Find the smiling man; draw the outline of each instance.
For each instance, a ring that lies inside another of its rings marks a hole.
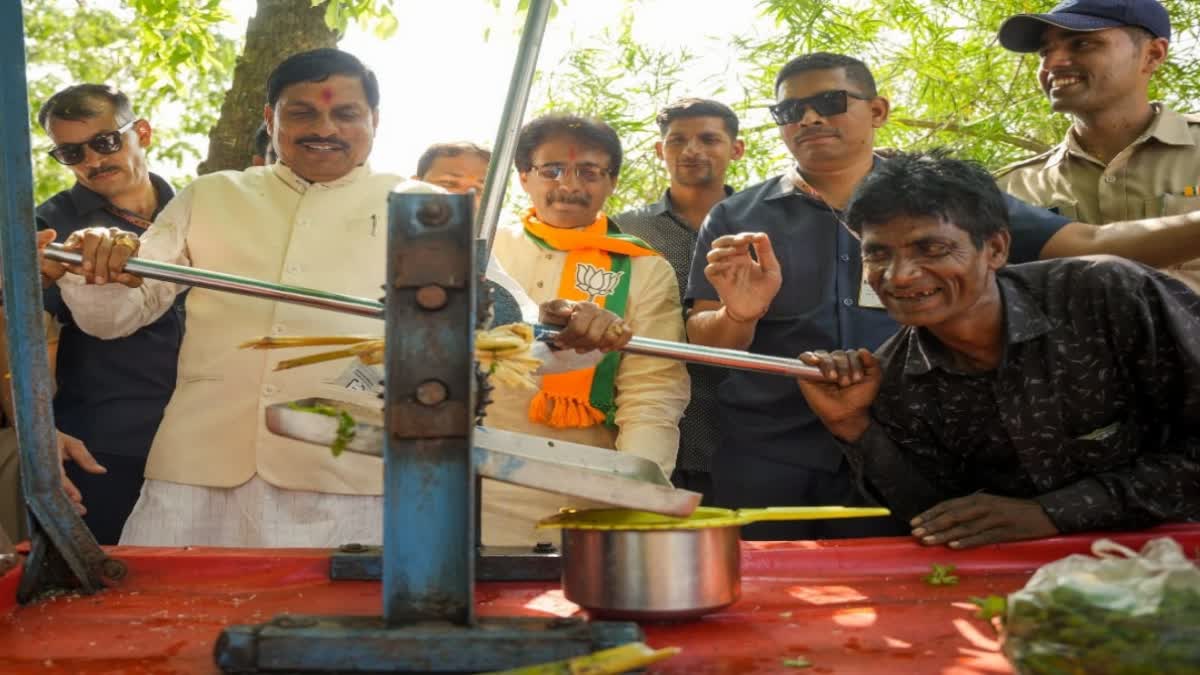
[[[1136,218],[1182,214],[1200,210],[1200,115],[1178,113],[1149,98],[1149,87],[1154,74],[1167,60],[1171,28],[1167,10],[1156,0],[1076,0],[1060,3],[1048,13],[1017,15],[1006,20],[999,30],[1000,44],[1017,53],[1036,53],[1039,59],[1038,79],[1053,111],[1070,115],[1074,121],[1063,142],[1049,151],[998,171],[1000,187],[1029,202],[1053,209],[1073,219],[1099,225]],[[1200,259],[1164,268],[1200,293],[1200,263]]]
[[[728,198],[714,207],[701,231],[689,281],[688,334],[692,342],[782,356],[806,349],[875,348],[897,330],[863,275],[858,241],[844,224],[844,207],[860,182],[888,161],[874,154],[875,132],[887,122],[890,108],[865,64],[853,57],[816,52],[793,59],[777,74],[773,116],[796,163],[787,172]],[[871,501],[853,484],[840,450],[789,381],[772,376],[731,371],[719,391],[723,440],[714,460],[714,490],[718,506],[738,507]],[[1066,256],[1115,254],[1157,266],[1176,264],[1200,256],[1200,214],[1113,223],[1101,227],[1068,219],[1005,195],[1012,236],[1011,261],[1022,262]],[[858,536],[889,533],[886,521],[862,519],[855,522],[758,523],[745,528],[751,538],[796,538]]]
[[[394,189],[437,190],[432,186],[373,171],[367,164],[379,118],[377,77],[354,56],[334,49],[321,49],[290,56],[270,74],[263,116],[279,158],[273,165],[204,175],[176,195],[139,240],[114,237],[107,229],[88,229],[77,239],[85,260],[81,275],[60,275],[57,284],[80,329],[105,340],[131,335],[168,312],[181,289],[174,284],[138,278],[124,271],[124,263],[135,252],[139,257],[361,297],[375,297],[386,274],[387,196]],[[179,357],[179,378],[151,449],[142,494],[123,532],[121,543],[148,545],[335,546],[348,541],[378,541],[381,533],[382,473],[380,459],[352,453],[333,458],[328,449],[275,436],[264,427],[265,407],[314,395],[377,406],[376,396],[332,384],[347,364],[338,362],[276,372],[280,352],[238,349],[240,343],[264,335],[371,334],[380,328],[375,320],[195,288],[188,293],[186,331]],[[146,366],[139,354],[129,354],[122,363],[133,371]]]
[[[638,239],[619,233],[602,210],[614,189],[621,169],[622,149],[615,131],[601,121],[569,115],[549,115],[527,122],[519,134],[513,159],[521,182],[533,205],[524,215],[521,227],[503,227],[497,232],[493,255],[537,304],[557,299],[591,302],[622,317],[625,326],[639,336],[676,341],[684,339],[683,321],[675,275],[669,263]],[[500,385],[485,422],[489,426],[625,452],[655,461],[669,476],[676,460],[679,441],[679,419],[688,402],[689,384],[686,368],[678,362],[630,354],[610,353],[595,367],[563,374],[542,376],[535,391]],[[538,519],[554,514],[567,500],[557,496],[485,480],[482,517],[484,543],[495,545],[531,544],[548,535],[533,531]]]
[[[691,306],[687,327],[691,342],[781,356],[793,355],[800,349],[831,349],[879,345],[897,329],[862,278],[857,241],[843,224],[842,208],[859,182],[883,161],[873,152],[875,131],[886,122],[890,104],[878,94],[873,76],[862,62],[842,55],[818,53],[797,57],[776,74],[777,103],[772,112],[795,163],[784,173],[717,203],[701,229],[686,294]],[[716,505],[730,508],[830,504],[854,505],[872,502],[853,482],[835,441],[805,406],[804,399],[787,378],[731,370],[718,390],[719,420],[722,439],[714,455],[712,477]],[[903,528],[888,518],[753,524],[743,530],[748,539],[813,539],[897,534]],[[1066,219],[1013,202],[1014,218],[1026,233],[1019,255],[1029,261]]]
[[[895,514],[911,521],[912,533],[923,544],[958,548],[1092,530],[1142,528],[1166,521],[1200,521],[1200,298],[1176,279],[1114,256],[1057,260],[1005,267],[1011,240],[1003,195],[982,166],[935,155],[897,156],[866,179],[846,211],[847,224],[862,234],[862,256],[868,282],[902,329],[873,355],[869,350],[805,353],[801,359],[822,369],[828,382],[799,382],[811,409],[838,439],[856,476],[869,480]]]
[[[154,435],[176,384],[176,365],[183,332],[183,295],[157,318],[118,340],[102,340],[83,331],[53,282],[63,274],[60,265],[46,265],[43,276],[45,308],[61,326],[55,366],[56,390],[53,405],[58,428],[82,440],[108,472],[100,476],[82,470],[82,465],[68,465],[67,474],[86,496],[90,508],[83,518],[100,544],[115,545],[140,493],[146,461]],[[168,182],[148,170],[146,154],[154,133],[149,122],[135,116],[129,97],[108,85],[80,83],[57,92],[42,105],[37,120],[55,145],[49,155],[74,173],[76,184],[38,206],[36,214],[43,241],[57,239],[60,243],[84,227],[107,227],[114,236],[135,242],[175,194]]]

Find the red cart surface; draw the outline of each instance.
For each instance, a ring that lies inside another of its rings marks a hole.
[[[744,543],[742,600],[725,611],[695,621],[642,625],[653,647],[681,646],[683,653],[650,668],[652,673],[935,673],[957,675],[1011,673],[991,625],[976,618],[970,596],[1002,595],[1020,588],[1035,568],[1070,554],[1088,552],[1092,540],[1105,535],[1136,549],[1155,536],[1172,536],[1190,553],[1200,548],[1200,525],[1181,525],[1136,534],[1084,535],[995,546],[961,552],[920,546],[907,539]],[[66,595],[25,607],[14,604],[19,569],[0,578],[0,673],[217,673],[212,657],[214,642],[224,625],[262,623],[281,613],[374,615],[380,612],[380,584],[328,580],[329,551],[297,550],[171,549],[118,547],[110,553],[128,564],[130,574],[121,585],[93,596]],[[478,615],[569,616],[580,611],[551,583],[480,583],[476,592]],[[934,564],[955,564],[959,581],[956,585],[930,586],[922,580]]]

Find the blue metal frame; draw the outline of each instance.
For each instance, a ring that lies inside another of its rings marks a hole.
[[[441,619],[465,626],[473,623],[475,472],[471,449],[474,424],[474,332],[476,321],[474,242],[470,195],[431,195],[421,199],[394,193],[389,200],[389,280],[386,301],[386,429],[388,445],[384,460],[384,617],[392,626],[403,621]]]
[[[346,545],[338,556],[362,556],[358,563],[344,560],[340,568],[357,577],[383,573],[383,615],[375,617],[278,616],[269,624],[227,627],[214,650],[218,666],[230,672],[278,671],[479,672],[559,660],[643,639],[636,623],[585,621],[579,618],[474,618],[476,486],[472,441],[478,396],[474,356],[474,334],[480,278],[475,268],[470,195],[394,194],[389,198],[388,287],[386,302],[386,426],[384,544],[381,571],[372,548]],[[558,559],[548,552],[538,564],[553,565]]]
[[[389,199],[388,276],[386,306],[386,426],[389,440],[384,464],[383,611],[381,617],[316,617],[284,615],[263,626],[230,626],[221,635],[214,651],[217,664],[225,670],[462,672],[499,669],[560,660],[644,638],[636,623],[587,622],[578,618],[474,618],[474,591],[478,508],[472,438],[479,397],[473,351],[479,283],[470,195],[392,194]],[[36,247],[21,3],[0,1],[0,229],[0,243],[23,483],[31,515],[33,544],[18,595],[27,599],[46,589],[76,585],[88,593],[124,575],[124,566],[102,552],[62,491]],[[549,0],[534,0],[530,11],[544,24]]]
[[[0,258],[3,262],[4,306],[7,317],[7,333],[23,491],[30,513],[32,547],[18,593],[18,599],[26,603],[44,591],[77,586],[85,593],[103,588],[102,577],[123,577],[124,567],[104,554],[63,493],[52,406],[53,391],[47,353],[39,263],[37,257],[22,8],[19,1],[0,2]]]

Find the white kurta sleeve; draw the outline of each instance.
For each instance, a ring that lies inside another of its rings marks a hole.
[[[79,275],[67,274],[58,280],[63,300],[70,310],[75,322],[84,332],[102,339],[114,339],[129,336],[141,328],[154,322],[170,308],[176,297],[185,287],[172,283],[147,279],[137,288],[129,288],[119,283],[111,282],[101,285],[88,285]],[[193,190],[189,187],[177,194],[160,213],[151,227],[142,236],[137,258],[190,266],[187,246]]]

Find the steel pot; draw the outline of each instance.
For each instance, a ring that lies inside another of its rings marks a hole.
[[[639,620],[675,620],[692,618],[720,610],[736,602],[740,595],[740,526],[755,521],[888,516],[887,508],[806,507],[732,510],[700,506],[689,518],[675,518],[644,512],[616,509],[566,511],[543,521],[540,526],[561,528],[563,557],[562,580],[565,597],[589,611],[593,617]]]

